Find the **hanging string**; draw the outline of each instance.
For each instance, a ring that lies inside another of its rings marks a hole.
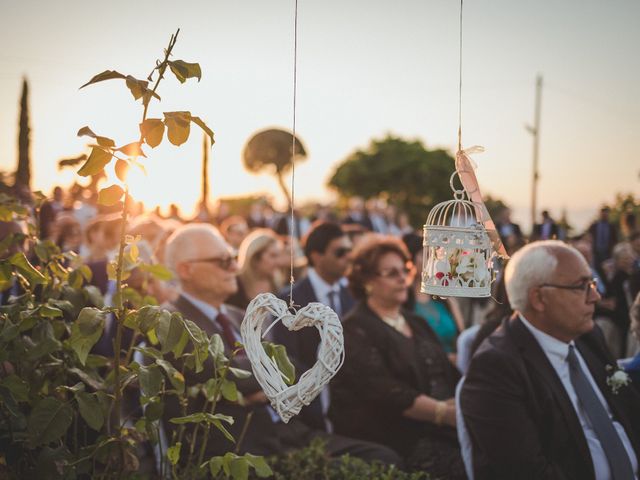
[[[293,294],[293,289],[295,281],[294,275],[295,243],[294,245],[295,235],[295,230],[296,226],[294,209],[295,193],[295,167],[296,145],[296,110],[297,88],[297,56],[298,0],[295,0],[294,15],[294,42],[293,65],[293,109],[292,132],[292,138],[291,161],[292,166],[291,187],[290,214],[291,218],[290,237],[290,280],[289,303],[289,307],[294,307]]]
[[[463,0],[460,0],[460,7],[459,30],[459,116],[458,139],[458,151],[462,151],[462,65],[463,43]]]

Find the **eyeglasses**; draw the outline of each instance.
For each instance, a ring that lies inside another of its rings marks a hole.
[[[221,268],[225,270],[229,270],[232,265],[237,262],[238,256],[236,255],[231,255],[223,257],[211,257],[207,258],[199,259],[188,260],[187,263],[200,263],[198,262],[207,263],[211,263],[215,264]]]
[[[333,253],[334,256],[339,259],[350,253],[351,253],[352,249],[351,248],[343,247],[339,247],[334,250]]]
[[[396,268],[396,267],[381,271],[377,272],[377,276],[384,278],[396,279],[401,277],[410,275],[414,270],[414,266],[412,263],[408,263],[402,268]]]
[[[582,291],[587,298],[592,289],[597,289],[597,279],[593,278],[594,279],[584,280],[579,284],[575,285],[561,285],[545,283],[540,285],[540,287],[548,287],[561,289],[578,291]]]

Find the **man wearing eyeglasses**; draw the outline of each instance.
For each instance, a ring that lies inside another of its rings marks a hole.
[[[166,265],[175,272],[180,285],[181,295],[170,307],[195,323],[210,336],[216,333],[220,335],[224,341],[226,353],[230,358],[235,343],[241,341],[239,328],[245,314],[242,310],[224,303],[237,289],[238,264],[232,250],[215,227],[207,224],[190,224],[178,228],[168,240],[165,253]],[[245,401],[245,405],[221,400],[217,405],[217,412],[232,416],[236,420],[228,429],[237,440],[248,416],[252,412],[250,424],[245,432],[240,451],[263,455],[271,455],[291,449],[307,446],[312,439],[319,436],[325,441],[327,453],[332,456],[347,454],[369,460],[377,460],[391,464],[399,464],[401,459],[392,451],[380,445],[314,431],[294,418],[287,424],[282,423],[268,404],[265,395],[253,376],[246,379],[235,381]],[[216,430],[212,429],[211,440],[208,444],[207,455],[221,455],[236,448]],[[204,370],[199,374],[188,373],[187,384],[203,383],[213,375],[211,360],[207,360]],[[183,415],[181,408],[173,397],[167,400],[164,415],[165,420]],[[197,395],[189,404],[189,411],[202,411],[205,403],[204,395]],[[233,358],[234,366],[250,371],[251,367],[246,356],[241,353]],[[174,427],[168,422],[163,423],[169,431]]]
[[[482,344],[472,360],[460,396],[464,422],[471,438],[475,479],[637,479],[640,453],[640,396],[627,385],[612,380],[616,363],[606,348],[602,335],[592,320],[595,304],[600,299],[588,264],[577,250],[559,241],[533,242],[514,254],[506,268],[505,275],[507,293],[516,314]]]

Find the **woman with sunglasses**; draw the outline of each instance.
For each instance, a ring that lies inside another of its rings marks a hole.
[[[344,320],[345,362],[331,384],[331,405],[329,413],[336,433],[384,444],[394,449],[402,456],[410,469],[427,471],[435,477],[466,478],[455,431],[456,415],[453,397],[459,374],[448,359],[435,334],[424,320],[403,308],[415,272],[405,245],[398,239],[388,236],[371,236],[360,243],[354,252],[353,264],[348,276],[350,288],[359,303]]]
[[[260,293],[277,293],[283,284],[280,269],[283,245],[277,235],[271,229],[256,229],[241,242],[238,254],[239,271],[238,280],[238,292],[225,302],[245,310],[252,299]]]

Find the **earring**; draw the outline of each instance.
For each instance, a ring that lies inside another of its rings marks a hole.
[[[365,291],[367,295],[370,295],[372,291],[372,286],[370,284],[366,284],[368,285],[365,285]]]

